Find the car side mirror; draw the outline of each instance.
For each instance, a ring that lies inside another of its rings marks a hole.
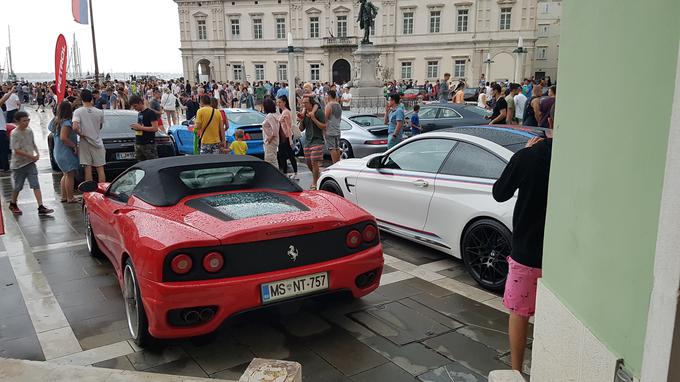
[[[367,166],[368,168],[377,169],[381,167],[383,157],[381,156],[377,156],[372,158],[368,161]]]
[[[101,193],[103,194],[107,191],[109,183],[98,183],[94,181],[85,181],[87,182],[83,182],[78,186],[78,190],[82,192],[82,193],[95,192]]]

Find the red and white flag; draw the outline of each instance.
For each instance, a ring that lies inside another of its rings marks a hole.
[[[57,99],[57,104],[61,103],[65,96],[67,69],[67,44],[64,36],[61,33],[58,37],[55,50],[55,83]]]

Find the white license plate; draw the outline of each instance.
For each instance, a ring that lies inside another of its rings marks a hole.
[[[268,303],[311,293],[322,290],[328,289],[329,285],[328,272],[324,272],[315,274],[289,279],[269,283],[261,284],[261,294],[263,303]]]
[[[116,153],[116,159],[119,160],[131,160],[135,159],[135,153],[133,152],[118,152],[120,153]]]

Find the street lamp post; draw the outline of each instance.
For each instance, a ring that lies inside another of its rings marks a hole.
[[[489,82],[491,82],[491,75],[490,71],[491,63],[495,62],[491,60],[491,56],[489,51],[487,54],[486,60],[484,62],[486,65],[486,77]]]
[[[295,53],[301,53],[305,51],[301,48],[294,48],[293,34],[289,32],[287,37],[287,48],[278,50],[277,53],[287,53],[288,57],[288,69],[289,97],[289,103],[292,113],[292,122],[297,124],[297,116],[296,93],[297,85],[296,76]]]
[[[520,35],[518,42],[517,48],[512,52],[516,54],[515,66],[514,81],[516,84],[524,71],[524,56],[528,51],[523,45],[523,39]]]

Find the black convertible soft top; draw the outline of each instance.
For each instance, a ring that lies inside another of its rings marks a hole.
[[[152,205],[161,207],[175,205],[185,196],[217,192],[256,189],[269,189],[287,192],[302,192],[301,188],[270,164],[258,158],[250,156],[204,155],[190,155],[164,158],[140,162],[131,167],[125,173],[136,170],[144,171],[143,177],[132,193],[136,197]],[[221,168],[233,168],[237,172],[230,178],[225,178],[225,174],[216,174],[217,182],[209,179],[211,169],[217,170]],[[223,179],[225,179],[231,180],[231,184]],[[196,179],[190,179],[195,174]],[[240,179],[234,182],[234,178]]]

